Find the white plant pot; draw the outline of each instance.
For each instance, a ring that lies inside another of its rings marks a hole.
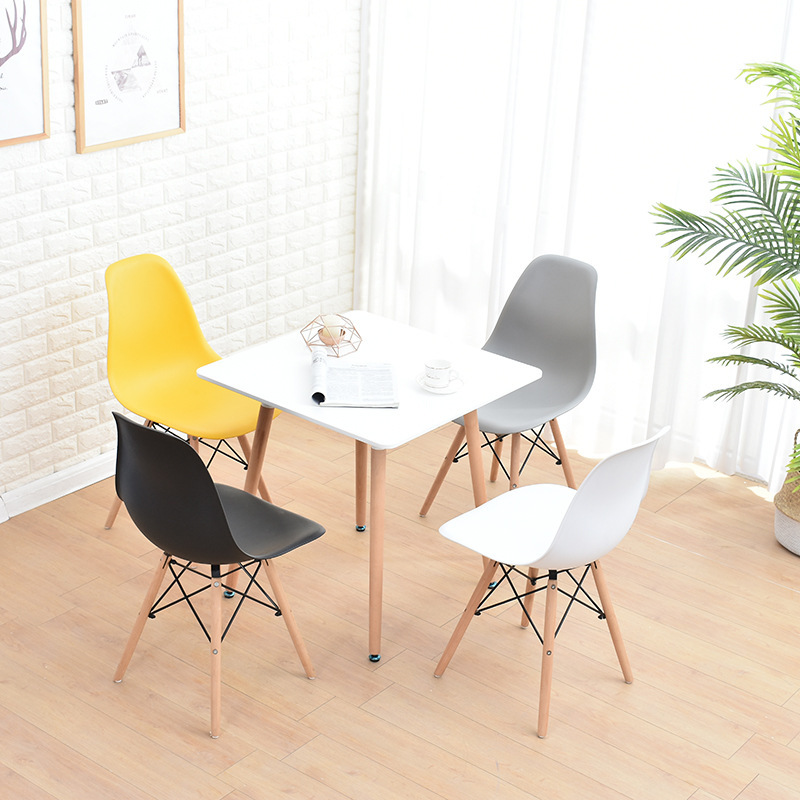
[[[775,536],[777,540],[782,546],[796,555],[800,555],[800,523],[785,514],[776,507],[775,511],[774,526]]]

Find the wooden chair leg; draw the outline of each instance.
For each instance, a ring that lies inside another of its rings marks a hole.
[[[575,481],[571,465],[561,432],[558,421],[555,417],[549,423],[556,445],[557,450],[564,474],[566,483],[569,488],[577,489],[577,485]]]
[[[277,603],[281,611],[281,615],[285,623],[307,677],[311,679],[316,677],[311,660],[294,618],[277,571],[272,560],[265,560],[263,564]]]
[[[510,466],[509,474],[510,478],[509,483],[509,489],[515,489],[519,485],[521,464],[521,449],[522,437],[521,433],[513,433],[512,440]]]
[[[121,499],[115,495],[110,508],[108,515],[104,524],[104,528],[107,530],[111,529],[122,505]]]
[[[490,477],[490,482],[496,482],[500,466],[500,460],[502,456],[504,438],[499,438],[494,446],[494,453],[491,460]]]
[[[141,606],[124,651],[114,675],[114,681],[117,683],[121,682],[137,645],[158,592],[162,584],[170,558],[168,554],[163,554],[160,561],[153,574],[150,585]]]
[[[521,627],[528,627],[529,623],[529,618],[532,613],[534,599],[534,595],[531,593],[526,596],[523,601],[525,611],[521,615]],[[530,567],[528,571],[528,583],[526,586],[526,591],[531,591],[534,587],[539,572],[538,568]]]
[[[552,681],[555,635],[556,627],[558,587],[557,586],[557,572],[551,571],[548,576],[546,591],[545,619],[543,637],[542,663],[538,717],[538,738],[545,738],[548,730],[550,701]]]
[[[210,736],[215,739],[219,737],[221,726],[221,657],[222,635],[222,585],[219,566],[212,566],[212,572],[210,592],[211,598],[211,615],[209,628],[211,665],[210,664],[211,696],[211,725]]]
[[[491,582],[498,567],[498,562],[486,560],[485,566],[481,576],[454,631],[434,672],[434,677],[441,677],[454,654],[468,627],[481,601],[486,593],[487,588]]]
[[[356,521],[356,530],[362,532],[366,530],[367,522],[367,509],[369,462],[370,446],[356,439],[355,444],[355,481],[356,503],[355,509]]]
[[[419,513],[420,516],[426,516],[440,488],[443,483],[455,456],[464,440],[466,433],[464,426],[458,426],[458,429],[437,474]]]
[[[251,450],[249,442],[246,436],[243,435],[238,437],[238,440],[242,449],[243,454],[248,464],[248,469],[251,459]],[[272,500],[264,479],[260,474],[258,484],[258,491],[262,498],[268,502],[272,502]]]
[[[612,640],[623,674],[625,682],[629,684],[633,682],[633,674],[621,633],[615,611],[609,595],[606,579],[599,561],[594,561],[591,566],[594,580]]]

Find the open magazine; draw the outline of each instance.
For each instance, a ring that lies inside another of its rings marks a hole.
[[[312,399],[320,405],[333,407],[394,408],[399,406],[392,365],[385,363],[363,364],[348,364],[329,358],[323,348],[312,348]]]

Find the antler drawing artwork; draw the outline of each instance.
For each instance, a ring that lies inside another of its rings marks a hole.
[[[0,55],[0,67],[13,56],[20,52],[25,43],[27,38],[26,19],[26,0],[22,0],[22,17],[20,21],[17,5],[17,0],[13,0],[14,14],[14,18],[13,23],[8,9],[6,9],[6,16],[11,36],[11,49],[6,55]]]

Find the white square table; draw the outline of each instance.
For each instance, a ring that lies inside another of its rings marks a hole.
[[[464,418],[474,500],[477,506],[487,501],[476,409],[540,378],[540,369],[363,311],[345,313],[363,339],[357,351],[344,357],[353,363],[389,362],[393,365],[400,406],[394,409],[336,408],[320,406],[311,399],[311,354],[299,330],[244,350],[198,369],[199,377],[252,398],[262,403],[253,443],[245,490],[256,493],[274,412],[276,408],[355,439],[356,467],[356,527],[364,531],[366,519],[366,477],[370,475],[369,529],[370,541],[369,621],[369,659],[379,661],[380,657],[383,580],[386,467],[387,452],[460,417]],[[449,358],[464,385],[452,394],[434,394],[421,387],[418,381],[427,358]]]

